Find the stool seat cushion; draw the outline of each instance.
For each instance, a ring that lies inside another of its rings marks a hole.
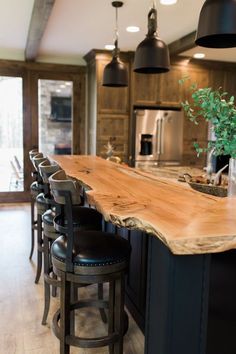
[[[33,181],[35,182],[31,183],[30,188],[30,190],[37,192],[40,192],[41,190],[39,185],[37,181]]]
[[[80,231],[75,238],[73,254],[73,262],[74,266],[94,267],[110,265],[123,262],[128,260],[130,254],[131,248],[128,241],[117,235],[100,231]],[[58,261],[65,262],[66,258],[67,242],[67,236],[61,236],[56,239],[52,245],[51,251],[53,257],[57,259]]]
[[[54,222],[55,212],[50,209],[48,210],[42,215],[42,219],[45,225],[46,224],[50,226],[53,226]]]
[[[41,192],[42,192],[42,185],[39,185],[37,181],[34,181],[30,186],[30,192],[33,197],[36,198],[37,195]]]
[[[102,230],[102,215],[96,210],[88,207],[78,206],[73,206],[72,213],[73,225],[74,231],[77,227],[78,229],[79,230]],[[59,215],[57,216],[56,216],[54,220],[55,224],[55,228],[59,231],[63,233],[66,232],[68,225],[67,221],[63,216]]]
[[[38,194],[36,198],[36,202],[39,204],[46,204],[47,206],[47,201],[45,197],[44,193],[39,193],[41,194]]]

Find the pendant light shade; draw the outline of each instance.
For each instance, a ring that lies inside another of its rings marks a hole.
[[[170,71],[170,66],[169,51],[167,45],[158,37],[157,32],[157,10],[153,7],[148,14],[148,32],[145,39],[139,44],[137,48],[135,53],[134,64],[134,71],[140,73],[152,74],[153,73],[164,73]]]
[[[103,74],[103,86],[112,87],[124,87],[128,86],[128,74],[127,69],[124,63],[120,60],[119,55],[120,52],[118,46],[118,16],[117,9],[123,5],[123,1],[112,1],[112,6],[116,8],[116,28],[115,32],[116,36],[115,43],[115,47],[112,54],[112,60],[105,66]]]
[[[128,85],[128,75],[127,70],[125,66],[121,61],[118,56],[113,56],[111,62],[107,64],[104,70],[103,75],[103,86],[114,87],[124,87]]]
[[[236,47],[236,0],[206,0],[201,10],[199,20],[196,39],[195,43],[200,46],[204,47],[213,48],[227,48]]]

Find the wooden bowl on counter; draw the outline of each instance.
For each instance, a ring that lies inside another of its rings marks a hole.
[[[203,176],[191,176],[187,173],[180,177],[184,178],[185,182],[187,182],[191,188],[200,192],[220,197],[226,197],[227,195],[227,181],[223,180],[221,185],[216,185],[210,184],[208,180]]]
[[[221,197],[226,197],[227,195],[227,187],[221,186],[215,186],[213,185],[200,183],[194,182],[189,181],[188,184],[189,184],[191,188],[200,192],[216,196]]]

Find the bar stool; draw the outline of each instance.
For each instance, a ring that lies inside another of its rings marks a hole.
[[[38,283],[39,280],[41,275],[42,267],[42,263],[43,243],[43,239],[42,234],[43,230],[42,225],[42,216],[50,207],[45,197],[44,190],[45,187],[41,176],[38,167],[40,163],[46,160],[49,161],[46,157],[44,157],[42,153],[40,153],[32,158],[32,161],[36,171],[38,172],[37,176],[37,180],[38,184],[42,190],[43,191],[36,196],[37,218],[37,265],[36,272],[35,283]]]
[[[56,278],[55,274],[53,273],[52,268],[50,257],[50,248],[52,241],[56,239],[60,234],[55,230],[53,222],[55,215],[55,209],[57,205],[51,193],[48,180],[49,176],[56,172],[56,171],[60,170],[60,166],[56,163],[45,160],[38,165],[39,172],[42,178],[44,185],[44,196],[48,206],[48,210],[44,212],[42,216],[43,228],[43,248],[44,280],[44,309],[43,313],[42,324],[45,325],[46,323],[50,305],[50,284],[52,287],[52,296],[56,296],[56,288],[61,285]]]
[[[36,196],[41,192],[43,187],[39,185],[38,181],[37,180],[38,173],[35,169],[32,161],[33,157],[39,154],[39,152],[35,149],[29,151],[29,157],[32,163],[34,171],[33,170],[31,174],[34,179],[30,186],[31,202],[31,245],[29,259],[31,259],[34,251],[35,237],[35,230],[37,230],[37,219],[35,219],[35,208]]]
[[[109,354],[123,354],[123,348],[124,322],[125,317],[124,306],[124,284],[125,274],[128,268],[130,252],[131,250],[128,241],[117,235],[94,230],[92,231],[80,230],[75,219],[74,205],[78,191],[73,181],[64,179],[60,171],[49,177],[49,181],[52,193],[56,202],[62,206],[61,214],[57,215],[54,220],[56,228],[63,229],[63,234],[54,241],[51,248],[51,254],[54,271],[61,279],[61,285],[60,308],[55,314],[53,318],[53,331],[60,341],[60,354],[68,354],[70,351],[70,346],[74,346],[84,348],[95,348],[105,346],[109,346]],[[99,308],[106,308],[109,310],[108,323],[108,335],[102,337],[92,338],[80,338],[74,334],[74,310],[79,308],[93,306]],[[109,301],[99,300],[81,300],[77,302],[71,302],[71,287],[73,283],[86,284],[95,284],[109,282]],[[60,319],[60,326],[57,324]]]
[[[55,230],[54,225],[54,220],[56,209],[58,214],[62,213],[60,205],[56,203],[50,191],[48,178],[54,173],[59,170],[59,174],[64,179],[68,178],[63,170],[61,170],[59,165],[48,160],[46,160],[39,164],[38,168],[45,186],[45,199],[50,207],[42,216],[43,224],[43,242],[44,274],[44,310],[42,324],[45,325],[46,323],[50,305],[50,286],[52,286],[52,295],[54,296],[57,294],[53,290],[60,286],[61,282],[56,279],[53,272],[50,257],[50,249],[52,241],[56,239],[65,230],[59,224]],[[75,222],[80,229],[98,230],[102,230],[102,215],[95,210],[81,205],[81,197],[80,195],[81,189],[78,183],[75,181],[73,182],[77,189],[76,197],[74,200],[75,204],[74,209],[75,214],[74,215]],[[103,288],[102,284],[98,284],[98,296],[101,300],[103,297]],[[103,322],[107,322],[105,311],[101,309],[100,312]]]

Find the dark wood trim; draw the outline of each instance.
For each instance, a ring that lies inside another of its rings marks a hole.
[[[13,70],[17,71],[28,70],[33,71],[48,72],[52,73],[57,72],[64,73],[77,74],[86,73],[87,69],[86,66],[73,65],[61,64],[47,63],[33,62],[29,62],[14,60],[6,60],[0,59],[0,71],[4,70],[12,72]]]
[[[25,52],[25,60],[30,61],[36,60],[41,40],[43,36],[46,26],[54,5],[55,0],[34,0],[34,4],[28,34]]]
[[[195,41],[196,35],[196,31],[193,31],[187,35],[173,42],[168,45],[169,49],[170,55],[176,55],[185,51],[192,48],[196,47]]]

